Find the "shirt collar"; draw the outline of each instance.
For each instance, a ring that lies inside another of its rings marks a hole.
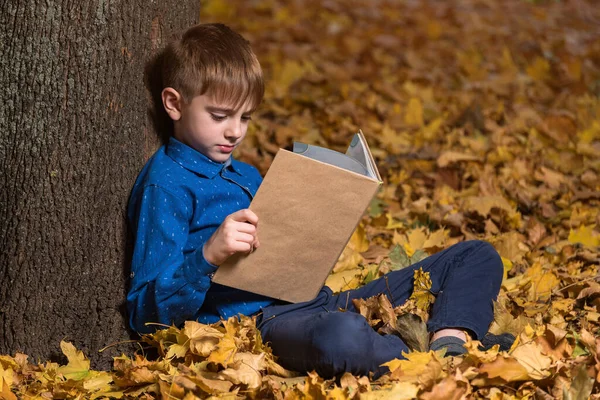
[[[166,154],[172,159],[183,167],[196,173],[211,179],[218,174],[225,168],[229,169],[239,174],[238,168],[236,166],[237,162],[230,157],[223,163],[219,163],[212,160],[193,148],[179,141],[173,137],[171,137],[166,147]]]

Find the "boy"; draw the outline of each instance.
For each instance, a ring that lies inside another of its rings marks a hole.
[[[387,370],[381,364],[394,358],[401,358],[407,347],[397,335],[378,335],[352,305],[352,300],[387,293],[394,306],[402,304],[411,294],[414,270],[420,267],[430,272],[433,285],[431,290],[437,297],[428,327],[433,334],[432,348],[446,347],[451,354],[464,353],[465,330],[476,338],[482,338],[493,317],[492,301],[498,293],[502,277],[502,265],[499,256],[489,244],[477,241],[461,243],[432,256],[414,266],[394,272],[361,288],[335,295],[325,286],[314,300],[304,303],[290,304],[212,283],[211,278],[218,266],[234,253],[251,251],[260,245],[258,234],[259,217],[247,208],[262,179],[256,169],[233,159],[231,154],[244,138],[252,113],[263,99],[264,87],[261,68],[247,41],[221,23],[193,26],[164,50],[162,70],[162,104],[173,125],[172,138],[151,157],[140,174],[131,193],[128,211],[134,236],[131,286],[127,299],[131,327],[139,332],[149,332],[146,322],[181,325],[186,319],[209,323],[240,314],[258,315],[257,322],[265,341],[270,343],[281,364],[287,368],[302,371],[316,370],[321,376],[335,376],[347,371],[359,375]]]

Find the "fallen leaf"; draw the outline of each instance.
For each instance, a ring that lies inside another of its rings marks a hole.
[[[86,379],[90,372],[90,362],[81,351],[77,350],[70,342],[61,341],[60,346],[63,353],[68,358],[68,364],[65,366],[58,367],[58,372],[65,376],[67,379],[78,380]]]

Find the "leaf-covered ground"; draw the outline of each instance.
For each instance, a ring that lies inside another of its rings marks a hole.
[[[331,0],[252,0],[238,1],[203,1],[201,20],[225,22],[251,40],[265,70],[269,89],[239,157],[266,171],[276,151],[296,140],[344,150],[352,134],[361,128],[366,133],[385,183],[327,282],[335,290],[353,288],[460,241],[477,238],[492,242],[503,257],[506,272],[491,332],[511,332],[518,338],[509,352],[479,351],[476,342],[467,343],[468,355],[451,359],[428,351],[417,341],[407,360],[389,362],[390,373],[376,381],[348,374],[337,380],[325,380],[316,375],[298,376],[281,368],[261,339],[252,318],[233,319],[211,327],[189,321],[181,330],[171,327],[143,339],[143,346],[158,349],[159,360],[149,361],[143,353],[115,358],[113,371],[91,371],[88,359],[67,342],[60,343],[69,364],[33,363],[24,355],[0,356],[0,398],[181,398],[372,399],[450,399],[469,398],[504,399],[600,399],[600,215],[600,9],[594,1],[459,0],[455,1]],[[422,289],[404,309],[392,310],[383,297],[359,305],[376,329],[395,330],[397,315],[419,315],[407,323],[416,330],[430,299]],[[426,287],[426,275],[415,282]]]

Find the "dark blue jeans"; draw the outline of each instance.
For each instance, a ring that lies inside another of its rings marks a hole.
[[[259,327],[264,341],[269,343],[280,364],[289,369],[303,372],[315,370],[323,377],[333,377],[348,371],[358,376],[373,372],[380,374],[389,371],[380,365],[395,358],[403,358],[402,352],[408,350],[407,346],[397,335],[381,335],[371,328],[364,317],[358,314],[352,303],[352,299],[363,299],[385,293],[395,307],[404,303],[411,295],[413,288],[413,271],[420,268],[430,273],[432,284],[431,291],[436,297],[427,326],[430,333],[445,328],[460,328],[468,330],[477,340],[483,337],[493,319],[493,302],[499,291],[503,274],[501,258],[491,245],[482,241],[466,241],[455,245],[402,270],[392,272],[360,288],[335,295],[325,286],[314,300],[303,303],[265,307]]]

